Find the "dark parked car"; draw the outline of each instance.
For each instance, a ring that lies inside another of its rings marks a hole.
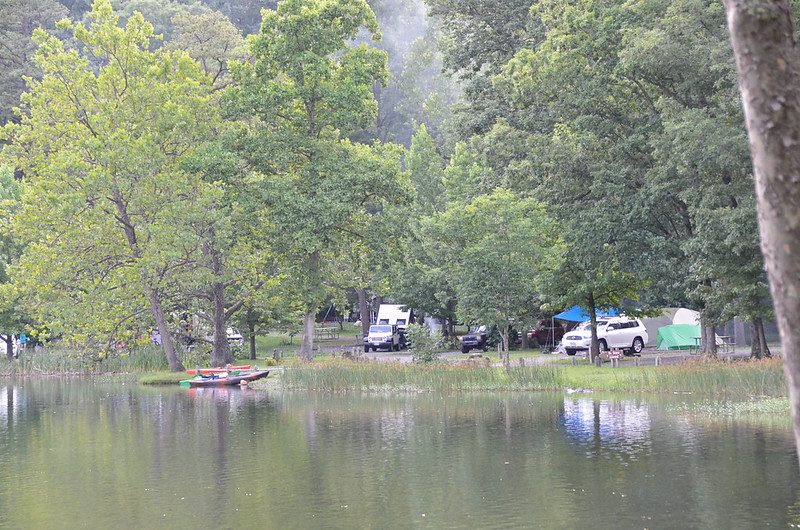
[[[474,327],[470,332],[464,335],[459,338],[461,346],[462,353],[469,353],[470,350],[475,349],[479,349],[483,351],[487,351],[487,342],[486,325],[480,325]]]
[[[530,345],[535,347],[536,345],[543,346],[554,346],[560,342],[565,333],[565,329],[560,322],[552,318],[548,318],[539,320],[536,327],[528,331],[528,340]]]

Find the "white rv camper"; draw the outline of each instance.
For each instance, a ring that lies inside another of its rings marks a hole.
[[[402,305],[394,304],[381,304],[378,311],[376,324],[386,324],[396,326],[400,331],[404,331],[410,322],[412,310]]]

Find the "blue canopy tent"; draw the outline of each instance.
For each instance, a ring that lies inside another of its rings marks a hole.
[[[554,315],[553,318],[573,322],[581,322],[589,320],[589,315],[587,311],[578,306],[573,306],[573,307],[561,313]],[[596,312],[597,317],[617,316],[618,312],[616,309],[611,309],[607,311],[598,310]]]

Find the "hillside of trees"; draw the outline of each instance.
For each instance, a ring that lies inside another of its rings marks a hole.
[[[713,0],[556,1],[508,0],[502,7],[480,0],[247,0],[238,2],[215,0],[3,0],[0,6],[0,112],[2,222],[0,288],[0,329],[62,339],[79,348],[110,349],[119,342],[147,341],[157,329],[170,367],[178,371],[188,315],[200,316],[214,335],[207,348],[213,365],[233,360],[224,332],[231,323],[262,332],[292,323],[303,326],[302,358],[312,358],[314,317],[325,304],[359,305],[363,316],[372,297],[388,298],[453,324],[458,321],[526,325],[575,304],[589,309],[685,306],[701,311],[705,353],[715,355],[714,326],[738,316],[752,323],[754,356],[767,355],[763,322],[775,317],[759,242],[752,164],[724,7]]]

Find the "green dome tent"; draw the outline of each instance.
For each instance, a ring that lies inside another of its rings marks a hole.
[[[694,338],[700,336],[700,324],[672,324],[674,325],[663,326],[658,329],[657,346],[658,350],[688,350],[696,347],[697,342]]]

